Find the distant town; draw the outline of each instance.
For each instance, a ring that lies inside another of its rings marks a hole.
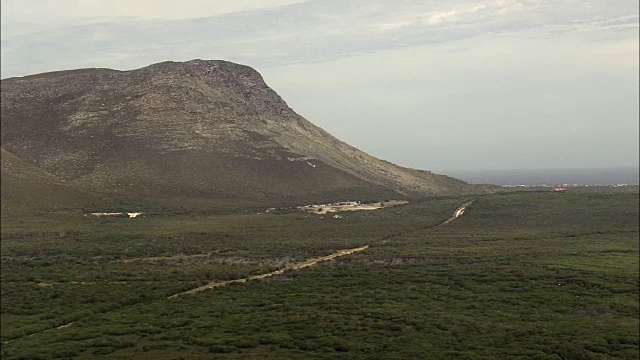
[[[639,186],[632,184],[590,184],[592,185],[586,184],[560,184],[562,185],[554,184],[550,184],[528,185],[520,184],[518,185],[501,185],[502,187],[509,188],[521,187],[522,188],[538,188],[538,187],[559,189],[561,188],[584,187],[608,187],[612,188],[623,187],[628,187]]]

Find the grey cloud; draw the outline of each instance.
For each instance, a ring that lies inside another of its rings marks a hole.
[[[584,28],[638,27],[638,15],[629,15],[637,4],[596,1],[576,3],[572,1],[491,1],[480,3],[472,3],[465,1],[434,2],[416,1],[356,1],[322,0],[295,4],[287,6],[195,19],[173,20],[118,21],[58,28],[45,32],[12,35],[3,29],[2,54],[2,77],[68,68],[87,67],[111,67],[123,69],[133,68],[164,60],[185,60],[195,58],[222,58],[259,67],[279,66],[289,64],[322,62],[355,55],[469,38],[489,33],[510,32],[541,28],[551,31],[572,31]]]

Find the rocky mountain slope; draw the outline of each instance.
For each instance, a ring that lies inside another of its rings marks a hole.
[[[191,60],[183,63],[165,62],[130,71],[91,69],[55,72],[1,80],[1,146],[14,156],[77,189],[120,196],[149,197],[202,197],[232,199],[314,199],[372,197],[407,197],[457,194],[474,190],[470,185],[453,178],[419,170],[404,168],[373,157],[337,139],[297,114],[265,83],[259,73],[249,67],[224,61]],[[3,185],[2,193],[11,192]]]
[[[1,149],[1,165],[2,213],[3,217],[9,213],[27,209],[64,209],[82,207],[92,204],[106,204],[112,201],[108,196],[96,194],[79,189],[65,181],[31,164],[16,157],[4,149]]]

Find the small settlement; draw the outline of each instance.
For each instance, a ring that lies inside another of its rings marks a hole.
[[[320,215],[332,212],[352,211],[369,210],[375,210],[390,207],[406,204],[410,202],[403,200],[391,200],[372,203],[362,203],[359,201],[349,201],[326,204],[315,205],[315,204],[296,207],[298,210]]]
[[[95,213],[85,214],[85,216],[91,215],[94,216],[98,217],[107,216],[124,216],[125,214],[130,218],[135,218],[143,214],[144,213],[138,212],[129,212],[125,213],[119,212],[99,212]]]

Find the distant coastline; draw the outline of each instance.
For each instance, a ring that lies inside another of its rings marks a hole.
[[[458,178],[467,182],[477,184],[488,184],[516,186],[521,185],[531,186],[540,185],[617,185],[621,184],[636,185],[640,184],[640,168],[636,167],[615,167],[610,168],[570,169],[530,169],[496,170],[458,171],[442,171],[441,173]]]

